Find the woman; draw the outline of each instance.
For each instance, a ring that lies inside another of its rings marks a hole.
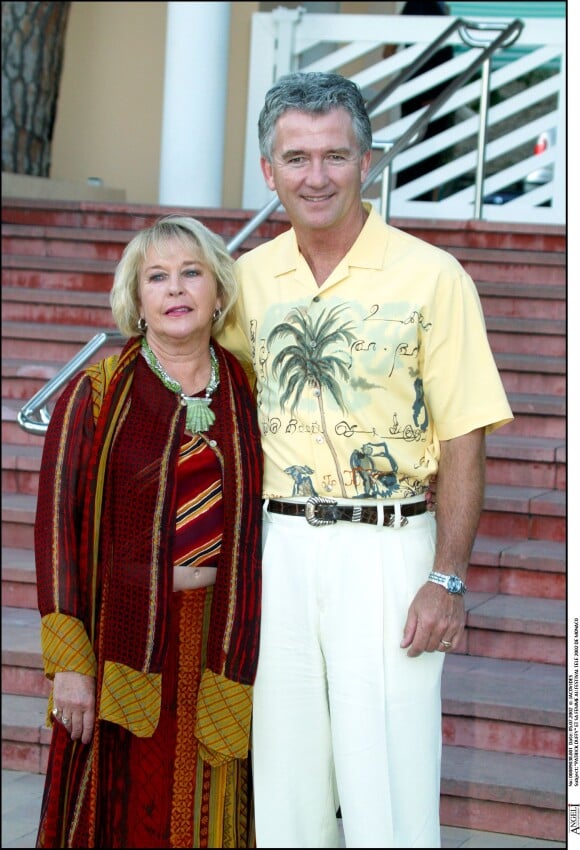
[[[242,367],[211,338],[224,322],[238,294],[232,262],[221,239],[193,218],[168,216],[135,236],[127,245],[115,274],[110,303],[115,321],[128,340],[119,356],[105,359],[74,377],[58,400],[47,431],[40,476],[35,541],[42,649],[46,676],[53,681],[48,717],[53,730],[37,847],[254,847],[248,748],[252,689],[259,645],[261,494],[262,459],[253,397]]]

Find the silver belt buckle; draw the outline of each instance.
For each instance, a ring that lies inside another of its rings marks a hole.
[[[305,517],[308,523],[313,526],[323,526],[325,525],[336,524],[337,521],[336,517],[326,519],[316,516],[316,509],[319,505],[336,506],[337,502],[334,500],[326,497],[312,496],[305,502]]]

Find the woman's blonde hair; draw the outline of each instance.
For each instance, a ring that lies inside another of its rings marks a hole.
[[[213,331],[217,332],[222,328],[230,311],[238,297],[238,285],[234,270],[234,260],[228,252],[223,239],[195,218],[178,215],[170,215],[158,220],[154,225],[141,231],[128,243],[116,268],[110,300],[113,317],[120,332],[128,338],[141,333],[138,323],[140,318],[139,277],[145,259],[150,249],[162,249],[169,239],[177,238],[187,245],[193,245],[201,254],[201,258],[207,265],[216,278],[221,305],[221,313],[213,324]]]

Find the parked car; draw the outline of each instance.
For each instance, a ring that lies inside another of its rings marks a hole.
[[[485,204],[492,204],[499,205],[507,203],[512,200],[531,190],[552,180],[553,174],[553,165],[548,165],[534,170],[527,175],[523,180],[502,189],[496,192],[488,194],[483,200]],[[555,127],[545,131],[538,136],[534,148],[534,155],[539,155],[555,144],[556,138],[556,132]]]
[[[551,180],[553,175],[553,169],[552,165],[548,165],[531,172],[526,178],[524,182],[524,190],[528,191],[536,186],[545,184]],[[541,133],[536,142],[534,149],[534,154],[538,155],[555,145],[556,137],[556,130],[553,128]]]

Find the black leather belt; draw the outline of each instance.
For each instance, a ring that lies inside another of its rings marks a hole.
[[[377,510],[376,506],[358,504],[351,506],[340,505],[334,500],[323,497],[311,497],[304,503],[270,500],[266,509],[271,512],[289,516],[305,517],[309,524],[317,526],[334,524],[338,521],[346,521],[356,523],[377,524]],[[407,524],[406,517],[424,514],[427,509],[425,500],[401,505],[401,515],[404,519],[401,524]],[[383,506],[383,525],[393,526],[395,518],[395,507],[391,503]]]

